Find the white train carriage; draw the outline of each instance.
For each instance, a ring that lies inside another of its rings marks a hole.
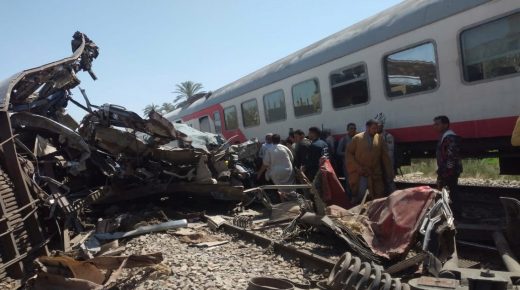
[[[520,173],[518,151],[511,147],[509,141],[515,121],[520,112],[520,0],[408,0],[320,41],[219,89],[208,96],[195,100],[190,104],[167,115],[171,121],[187,123],[201,130],[221,133],[228,138],[236,134],[241,139],[256,137],[261,138],[266,132],[275,132],[286,135],[290,128],[305,130],[312,126],[320,126],[331,130],[334,135],[344,135],[347,122],[354,122],[362,129],[366,120],[382,111],[386,116],[386,128],[395,136],[401,164],[406,163],[412,157],[432,154],[437,136],[431,125],[433,117],[446,114],[451,120],[453,129],[464,138],[464,155],[469,156],[500,155],[502,173]]]

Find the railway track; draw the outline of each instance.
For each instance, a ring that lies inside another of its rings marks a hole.
[[[495,186],[473,185],[459,185],[459,190],[465,192],[472,192],[480,194],[490,194],[503,196],[514,197],[520,197],[520,188],[516,187]],[[426,185],[432,187],[436,187],[436,183],[406,182],[401,182],[403,181],[394,183],[399,189]]]
[[[520,200],[520,188],[512,187],[487,186],[477,185],[459,185],[458,189],[461,195],[462,200],[472,204],[500,205],[500,197],[508,197],[515,198]],[[436,185],[432,183],[406,182],[396,182],[396,188],[401,189],[426,185],[436,189]]]

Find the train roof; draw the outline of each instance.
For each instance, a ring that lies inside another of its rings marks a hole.
[[[178,119],[207,107],[217,104],[302,72],[373,45],[440,20],[493,0],[407,0],[319,41],[256,71],[213,92],[211,96],[202,102],[195,102],[179,111],[175,111],[166,115],[167,118]]]

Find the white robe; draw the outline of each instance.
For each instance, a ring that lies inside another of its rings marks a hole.
[[[294,175],[292,162],[293,158],[292,152],[285,145],[277,144],[266,150],[263,160],[263,164],[267,166],[266,177],[267,180],[271,180],[274,184],[279,185],[286,185],[294,183]]]

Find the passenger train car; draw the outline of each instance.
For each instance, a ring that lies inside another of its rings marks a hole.
[[[519,151],[511,147],[509,140],[516,119],[520,113],[520,0],[408,0],[294,53],[196,100],[166,115],[169,120],[188,124],[203,131],[220,133],[227,138],[236,135],[242,140],[254,137],[261,138],[268,132],[280,133],[282,137],[287,136],[290,129],[305,129],[314,126],[330,129],[335,136],[345,135],[346,123],[353,122],[362,129],[366,121],[380,112],[385,113],[387,130],[394,135],[398,151],[397,159],[404,165],[413,157],[432,155],[435,149],[435,141],[438,137],[431,125],[436,115],[447,115],[451,120],[453,129],[464,138],[463,149],[465,157],[500,156],[502,173],[520,173]]]

